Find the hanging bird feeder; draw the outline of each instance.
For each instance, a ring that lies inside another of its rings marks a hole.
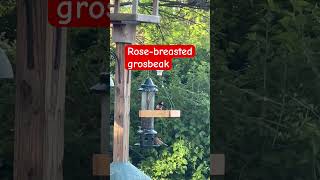
[[[110,174],[110,164],[112,160],[112,156],[110,142],[110,121],[109,117],[110,111],[109,99],[108,92],[109,92],[111,87],[114,87],[114,84],[111,75],[109,79],[109,74],[105,72],[104,72],[100,74],[100,80],[97,84],[90,88],[91,92],[100,96],[101,119],[100,138],[100,154],[94,154],[93,157],[92,162],[93,174],[99,176],[105,176]]]
[[[97,94],[101,94],[105,93],[109,91],[109,88],[114,87],[114,83],[111,77],[111,75],[109,79],[109,74],[104,72],[100,74],[100,82],[97,83],[97,84],[90,88],[91,91]]]
[[[154,129],[154,117],[146,117],[141,119],[141,129],[137,132],[140,133],[140,146],[143,147],[157,147],[160,145],[155,144],[155,140],[157,133]],[[156,85],[153,82],[151,78],[147,78],[145,82],[141,86],[137,91],[141,91],[141,109],[144,110],[152,110],[154,109],[155,99],[155,94],[158,90]]]
[[[148,118],[161,117],[166,118],[164,117],[171,118],[177,118],[181,116],[181,114],[180,110],[154,110],[154,108],[153,107],[151,108],[142,108],[139,112],[139,117],[142,118]],[[154,107],[154,100],[155,92],[158,91],[157,86],[152,83],[154,82],[150,79],[152,78],[148,78],[145,83],[146,84],[142,84],[140,89],[139,90],[139,91],[148,92],[154,95],[153,98],[153,105]],[[142,102],[146,101],[147,95],[149,93],[143,93],[141,102]],[[156,89],[156,91],[152,91]],[[154,93],[151,93],[152,92]]]
[[[155,105],[155,95],[158,90],[157,86],[154,84],[151,78],[149,78],[148,77],[138,90],[142,92],[141,97],[141,109],[139,112],[139,116],[141,119],[141,126],[138,132],[140,135],[140,147],[158,147],[161,145],[167,145],[160,140],[161,139],[157,137],[157,133],[154,128],[154,118],[157,117],[180,117],[180,110],[162,110],[162,108],[163,107],[154,109]],[[163,105],[163,102],[160,104]]]

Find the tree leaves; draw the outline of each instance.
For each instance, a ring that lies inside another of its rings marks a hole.
[[[319,179],[319,139],[318,132],[319,126],[318,119],[320,99],[318,95],[320,91],[318,74],[320,65],[318,49],[319,35],[318,8],[315,1],[285,1],[270,0],[266,1],[255,1],[250,8],[244,3],[238,3],[236,8],[243,11],[239,12],[230,7],[236,2],[216,2],[214,6],[226,8],[214,13],[219,14],[214,21],[220,23],[232,21],[235,25],[231,28],[224,27],[216,29],[215,34],[225,35],[214,39],[214,59],[215,63],[213,72],[214,92],[213,112],[214,116],[213,129],[214,144],[212,148],[216,151],[226,153],[228,166],[226,179],[235,179],[265,180],[274,179],[280,180],[290,179],[294,180],[305,179]],[[228,45],[236,41],[239,47]],[[239,64],[231,69],[231,64]],[[233,51],[227,51],[231,46]],[[233,14],[227,12],[232,10]]]

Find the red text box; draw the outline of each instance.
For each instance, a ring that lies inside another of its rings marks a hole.
[[[129,70],[172,70],[172,58],[193,58],[196,54],[194,45],[127,45],[125,48],[125,68]]]
[[[58,27],[110,27],[110,20],[109,15],[110,11],[109,6],[109,0],[48,0],[48,20],[51,25]]]

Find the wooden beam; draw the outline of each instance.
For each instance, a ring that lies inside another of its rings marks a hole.
[[[114,13],[120,13],[120,0],[115,0],[114,3]]]
[[[132,14],[138,14],[138,8],[139,0],[132,0]]]
[[[49,25],[47,16],[48,12],[47,4],[48,0],[17,0],[17,48],[16,71],[16,88],[15,121],[14,164],[14,180],[63,180],[64,134],[64,114],[65,92],[66,49],[66,29],[55,28]]]
[[[171,118],[176,117],[180,117],[180,110],[140,110],[139,113],[139,117],[144,117],[142,118],[151,117],[167,117]]]
[[[135,42],[136,34],[136,25],[134,24],[114,24],[113,26],[112,35],[112,39],[114,42],[123,43],[133,43]]]
[[[106,154],[94,154],[93,157],[92,167],[93,169],[93,175],[96,176],[109,176],[110,174],[110,164],[112,161],[112,154],[108,154],[110,153]]]
[[[159,24],[160,22],[160,16],[151,15],[139,14],[138,13],[137,20],[138,22],[145,23],[152,23]]]
[[[160,22],[160,16],[150,15],[138,14],[134,14],[116,13],[111,13],[110,16],[109,16],[112,23],[122,23],[126,24],[131,23],[131,24],[142,23],[152,23],[159,24]]]
[[[152,13],[153,15],[158,16],[159,14],[159,0],[153,0],[153,6]]]

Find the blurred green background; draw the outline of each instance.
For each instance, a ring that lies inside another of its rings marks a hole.
[[[226,153],[227,162],[225,180],[320,180],[319,152],[320,148],[320,112],[319,108],[320,98],[320,35],[320,14],[319,1],[315,0],[212,0],[211,5],[211,21],[212,53],[211,87],[213,91],[211,109],[213,110],[211,123],[213,136],[211,145],[212,151]]]

